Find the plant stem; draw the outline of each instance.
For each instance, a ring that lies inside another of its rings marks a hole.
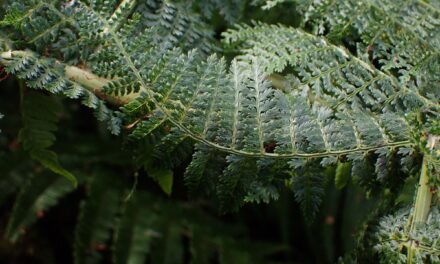
[[[414,209],[413,219],[412,221],[411,230],[413,230],[415,225],[419,223],[426,223],[430,210],[431,203],[432,199],[432,193],[430,189],[429,182],[428,163],[428,159],[427,154],[424,155],[421,172]],[[437,137],[431,135],[428,137],[427,150],[432,151],[437,143],[438,137]]]
[[[425,153],[422,164],[421,173],[418,186],[416,200],[414,206],[414,211],[412,217],[410,228],[410,233],[416,229],[419,224],[425,224],[428,218],[430,212],[432,199],[433,194],[432,194],[429,183],[428,162],[428,153]],[[431,135],[428,138],[427,151],[432,151],[434,148],[439,138]],[[412,263],[413,259],[414,249],[414,242],[411,238],[410,244],[408,248],[408,263]]]
[[[427,170],[427,160],[424,156],[422,167],[417,194],[414,211],[412,230],[417,223],[425,223],[429,214],[432,197],[432,193],[430,192],[429,181],[429,176]]]

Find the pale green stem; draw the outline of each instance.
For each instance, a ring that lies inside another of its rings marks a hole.
[[[433,194],[432,194],[430,185],[429,184],[428,158],[426,153],[423,160],[417,193],[416,200],[414,206],[414,210],[411,221],[410,232],[414,231],[419,224],[425,224],[428,218],[430,212]],[[440,138],[430,135],[428,138],[427,150],[432,151]],[[412,263],[415,246],[412,239],[408,248],[408,263]]]
[[[413,217],[413,227],[419,223],[425,223],[428,217],[430,210],[432,197],[432,193],[430,191],[429,180],[429,176],[427,168],[428,166],[426,156],[423,161],[419,183],[417,193]]]

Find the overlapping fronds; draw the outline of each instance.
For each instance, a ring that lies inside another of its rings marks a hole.
[[[266,46],[266,57],[263,47],[256,46],[250,63],[234,61],[229,72],[223,61],[213,56],[201,62],[195,52],[184,53],[174,48],[145,47],[145,43],[152,43],[149,33],[138,36],[136,15],[128,24],[115,27],[111,16],[86,2],[75,1],[75,17],[80,17],[85,31],[89,31],[92,24],[98,38],[102,38],[102,46],[94,56],[94,68],[101,68],[100,76],[122,76],[109,84],[110,90],[118,94],[137,92],[144,94],[146,103],[151,105],[169,121],[191,137],[210,146],[235,154],[259,157],[269,156],[278,157],[312,157],[344,154],[374,150],[384,146],[401,146],[409,144],[409,126],[403,117],[390,111],[384,111],[380,105],[395,108],[429,106],[436,104],[415,87],[399,87],[392,76],[351,55],[344,49],[330,44],[324,39],[310,35],[295,29],[262,25],[254,29],[246,27],[236,33],[230,32],[227,38],[235,41],[242,37],[255,37],[258,43]],[[287,95],[271,87],[266,70],[281,70],[289,58],[296,74],[294,81],[302,87]],[[262,38],[264,31],[277,29],[279,38],[286,38],[277,49],[273,49],[274,41]],[[268,63],[267,59],[273,52],[278,55],[275,63]],[[269,144],[276,144],[270,154],[264,147]],[[124,15],[115,10],[113,16]],[[368,107],[372,111],[363,111],[363,106]],[[291,39],[297,39],[298,43],[292,43]]]
[[[314,216],[322,199],[325,181],[321,166],[336,170],[338,187],[344,186],[353,174],[363,185],[388,183],[388,173],[398,168],[407,173],[411,171],[417,151],[424,152],[431,186],[438,187],[438,153],[425,148],[426,134],[438,134],[433,127],[439,117],[440,77],[440,4],[435,0],[385,1],[374,0],[362,1],[293,1],[304,16],[300,28],[254,22],[251,26],[242,24],[224,33],[225,43],[239,55],[229,61],[212,52],[218,51],[214,33],[204,20],[218,11],[230,23],[240,16],[245,1],[73,0],[7,1],[8,9],[0,25],[6,31],[0,34],[0,62],[8,72],[28,82],[28,87],[83,100],[84,104],[94,109],[99,120],[108,121],[115,135],[122,126],[129,132],[137,168],[144,167],[169,195],[172,188],[172,169],[188,157],[195,141],[196,149],[185,176],[189,189],[194,193],[219,196],[220,207],[227,210],[236,209],[246,202],[266,202],[279,197],[278,188],[284,185],[294,190],[296,199],[308,217]],[[119,224],[115,242],[115,260],[141,262],[149,258],[165,262],[177,262],[182,259],[181,238],[185,236],[196,247],[204,249],[202,231],[180,222],[163,227],[155,221],[162,218],[156,209],[138,207],[150,198],[141,194],[128,204],[121,203],[125,190],[121,178],[101,172],[92,181],[88,198],[82,205],[76,236],[75,253],[77,263],[93,263],[98,261],[109,240],[115,224]],[[54,153],[47,150],[53,143],[57,108],[33,94],[23,96],[24,126],[20,138],[25,149],[45,166],[62,175],[72,178],[59,164]],[[19,227],[32,223],[36,218],[22,210],[43,210],[72,189],[50,179],[38,182],[31,192],[28,184],[20,196],[10,227],[10,237],[17,238]],[[211,252],[222,256],[228,243],[220,239],[206,256],[194,253],[193,259],[208,259]],[[380,254],[399,252],[390,241],[381,241]],[[153,254],[149,244],[157,239],[163,251]],[[399,217],[381,223],[384,229],[401,221]],[[423,241],[423,245],[436,254],[435,241]],[[105,100],[122,107],[115,112],[106,107]],[[31,202],[36,196],[45,198],[41,208]],[[265,9],[287,1],[276,0],[266,2]],[[113,219],[122,209],[124,214],[118,223]],[[401,261],[401,253],[387,258]],[[438,225],[434,220],[423,233]],[[430,254],[430,260],[439,261],[435,254]],[[417,261],[426,260],[426,255],[419,255]],[[56,186],[55,198],[50,195]]]
[[[215,55],[205,58],[200,51],[189,49],[198,46],[193,44],[203,42],[204,34],[185,31],[188,26],[194,24],[187,13],[180,20],[181,7],[167,2],[148,2],[137,5],[134,0],[104,4],[99,1],[71,1],[67,7],[60,7],[51,2],[34,3],[37,10],[41,5],[54,12],[74,30],[93,55],[83,57],[87,68],[106,79],[91,76],[81,83],[93,84],[91,91],[104,90],[109,96],[135,98],[122,110],[134,139],[163,133],[158,130],[178,129],[178,137],[166,136],[177,141],[181,138],[189,138],[208,147],[230,154],[227,164],[229,168],[239,167],[231,157],[262,158],[327,158],[322,164],[336,163],[336,156],[349,156],[349,160],[359,160],[365,153],[374,152],[377,156],[376,171],[381,179],[385,176],[387,163],[396,148],[412,146],[412,126],[405,116],[411,111],[428,111],[435,116],[438,112],[438,98],[435,87],[426,85],[427,77],[431,83],[436,74],[422,75],[426,70],[432,72],[432,67],[413,67],[398,73],[390,72],[391,68],[376,63],[331,43],[323,37],[318,37],[299,29],[261,24],[242,26],[225,34],[226,42],[239,47],[243,55],[232,61],[230,66],[222,59]],[[77,87],[79,82],[63,79],[63,69],[68,77],[74,68],[68,65],[48,61],[41,67],[34,55],[14,53],[8,64],[17,65],[12,72],[26,78],[33,86],[36,75],[39,79],[57,65],[61,68],[53,75],[64,82],[62,91],[71,86]],[[277,197],[270,185],[258,183],[254,191],[242,191],[249,201],[267,201],[269,197]],[[288,73],[281,86],[272,78],[274,73]],[[25,20],[12,19],[8,24],[26,26]],[[36,87],[52,87],[46,83],[37,83]],[[232,174],[227,167],[223,175]],[[192,179],[197,183],[201,173]],[[230,182],[234,177],[222,176]],[[96,105],[105,106],[96,98]],[[193,164],[195,169],[204,164]],[[116,126],[119,122],[110,122]]]
[[[53,92],[77,91],[75,95],[86,94],[93,107],[102,106],[101,119],[109,119],[115,128],[120,125],[102,102],[91,93],[104,91],[110,97],[136,98],[121,110],[130,129],[134,128],[132,138],[139,139],[155,134],[159,140],[172,127],[177,131],[166,137],[169,142],[189,138],[209,148],[204,153],[215,150],[227,153],[222,176],[218,177],[219,195],[235,198],[236,190],[249,201],[265,201],[277,195],[270,183],[248,180],[238,171],[249,158],[252,164],[265,163],[263,158],[279,158],[286,161],[296,158],[325,158],[320,164],[335,164],[338,157],[348,156],[355,166],[368,152],[376,155],[375,170],[380,180],[386,177],[388,162],[398,148],[404,149],[414,145],[414,124],[406,117],[413,112],[427,112],[432,121],[438,114],[438,68],[437,35],[425,41],[413,35],[425,33],[437,24],[434,6],[409,1],[408,10],[420,12],[429,8],[422,23],[413,26],[408,19],[413,15],[394,10],[395,4],[386,2],[382,7],[397,17],[379,28],[368,21],[377,17],[377,2],[359,5],[336,2],[337,9],[328,8],[325,3],[308,3],[306,23],[316,23],[313,12],[318,12],[323,18],[320,25],[329,29],[329,37],[332,41],[342,34],[348,41],[347,48],[333,44],[327,38],[316,36],[300,29],[279,25],[255,24],[251,26],[242,25],[224,34],[226,43],[239,48],[241,55],[228,66],[225,60],[215,55],[204,57],[212,49],[200,42],[209,41],[210,35],[198,17],[190,15],[192,11],[182,5],[168,2],[154,1],[138,4],[133,0],[107,2],[74,0],[65,5],[56,2],[27,0],[21,4],[13,4],[3,23],[20,28],[22,34],[31,39],[46,33],[47,29],[65,25],[85,48],[86,53],[73,57],[84,60],[77,68],[65,64],[73,61],[50,53],[44,55],[57,58],[65,62],[42,59],[30,52],[15,52],[3,58],[10,72],[28,80],[31,87],[44,88]],[[204,158],[196,156],[187,173],[190,185],[197,186],[202,172],[194,172],[194,168],[205,168],[209,155]],[[70,72],[89,69],[101,77],[90,75],[79,83]],[[49,29],[51,37],[46,43],[56,43],[55,38],[63,38],[63,32]],[[351,42],[360,37],[364,46],[352,52]],[[363,15],[352,19],[340,16],[355,13],[356,9]],[[273,73],[286,74],[278,83]],[[45,30],[31,20],[42,20]],[[303,197],[298,193],[298,200],[307,200],[307,191]],[[413,45],[422,45],[423,49],[414,50]],[[386,32],[371,37],[373,31]],[[88,90],[79,85],[89,83]],[[301,181],[294,186],[306,186]],[[347,21],[341,30],[341,21]],[[34,29],[27,32],[30,23]],[[415,31],[406,30],[412,25]],[[240,189],[247,185],[256,187]],[[414,43],[406,41],[410,36]],[[191,50],[197,46],[202,50]]]
[[[408,220],[410,219],[411,211],[407,209],[399,211],[393,215],[382,218],[375,233],[375,237],[377,244],[374,249],[380,256],[382,262],[401,263],[438,263],[440,260],[440,218],[438,208],[433,208],[426,224],[422,224],[416,229],[410,231],[408,227]],[[402,252],[411,252],[409,255]]]

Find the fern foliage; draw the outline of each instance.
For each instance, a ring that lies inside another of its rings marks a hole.
[[[168,195],[172,192],[173,170],[193,157],[185,172],[186,185],[193,194],[216,196],[221,209],[235,210],[247,202],[266,202],[279,197],[279,188],[289,187],[309,219],[317,213],[323,194],[328,171],[336,173],[336,185],[341,188],[349,182],[350,175],[369,190],[380,185],[396,190],[408,174],[414,174],[422,153],[424,157],[421,180],[428,176],[426,184],[438,192],[438,151],[430,139],[438,137],[439,99],[440,39],[440,6],[436,0],[384,1],[372,0],[364,1],[253,1],[254,5],[263,2],[266,10],[283,2],[293,2],[303,17],[297,27],[261,23],[239,24],[223,33],[223,45],[234,57],[221,57],[222,48],[208,20],[215,20],[217,11],[229,24],[239,19],[248,1],[73,0],[69,1],[7,1],[7,10],[0,25],[6,31],[0,35],[0,62],[7,72],[27,81],[28,87],[75,99],[94,109],[98,120],[107,122],[112,134],[128,133],[126,146],[132,150],[135,168],[144,168]],[[148,258],[173,263],[182,258],[182,249],[175,242],[182,234],[182,223],[168,225],[160,236],[149,229],[156,224],[154,217],[147,219],[145,215],[154,213],[152,208],[135,209],[150,198],[142,193],[128,203],[122,202],[126,187],[120,177],[102,171],[91,180],[89,197],[83,202],[76,234],[75,254],[77,263],[97,263],[110,239],[113,228],[117,225],[114,259],[121,264],[125,261],[142,262]],[[42,96],[32,94],[23,96],[23,128],[19,136],[25,150],[52,171],[72,179],[72,175],[61,167],[54,153],[47,149],[53,145],[58,109]],[[382,240],[376,250],[387,259],[404,260],[400,253],[392,256],[385,252],[398,252]],[[161,245],[165,250],[156,256],[148,246],[159,237],[164,238]],[[414,207],[430,208],[438,200],[417,200]],[[18,217],[26,220],[13,220],[10,229],[13,234],[20,224],[31,222],[32,218]],[[427,257],[420,253],[418,261],[437,260],[434,253]],[[400,170],[405,175],[392,179],[391,174]],[[197,234],[197,230],[185,225],[186,232]],[[119,213],[123,214],[118,221],[106,221],[117,217]],[[194,247],[201,247],[194,234]],[[22,194],[22,200],[32,199]]]
[[[120,205],[122,201],[122,195],[125,188],[120,188],[122,183],[121,178],[111,173],[103,171],[94,176],[90,183],[89,196],[81,205],[78,223],[75,234],[75,246],[74,253],[76,263],[99,263],[102,257],[100,253],[106,246],[110,239],[111,231],[115,223],[115,217],[119,210]],[[113,185],[102,184],[108,181]],[[108,220],[113,218],[113,222]]]
[[[300,67],[296,69],[301,78],[297,81],[305,87],[309,86],[314,97],[313,102],[302,105],[297,96],[285,96],[275,89],[271,88],[264,71],[281,70],[286,63],[283,59],[291,57],[287,54],[271,68],[261,54],[247,63],[241,61],[233,62],[230,70],[226,70],[225,63],[215,57],[200,62],[198,67],[196,52],[183,53],[177,49],[152,48],[151,52],[145,53],[145,46],[139,43],[151,43],[150,34],[143,34],[138,43],[124,43],[124,39],[130,39],[135,33],[136,16],[126,25],[114,28],[105,16],[94,11],[90,5],[79,1],[76,5],[76,13],[91,21],[82,25],[90,33],[90,25],[101,32],[97,36],[108,35],[107,44],[94,55],[93,65],[109,65],[101,75],[125,77],[112,82],[111,91],[123,94],[131,91],[144,93],[147,100],[173,124],[198,141],[231,153],[250,156],[301,157],[335,155],[376,149],[381,145],[401,146],[408,145],[408,125],[403,118],[390,111],[384,113],[381,104],[392,105],[396,107],[435,106],[434,102],[422,95],[413,87],[405,87],[399,91],[393,77],[371,66],[340,48],[329,44],[324,40],[293,29],[276,28],[281,34],[288,35],[288,40],[295,38],[304,40],[290,48],[301,50],[301,45],[316,46],[316,53],[308,51],[303,58],[298,52]],[[277,143],[273,153],[267,153],[264,146],[272,142]],[[344,74],[346,79],[339,79],[339,84],[328,86],[339,74]],[[373,128],[366,132],[359,124],[366,122]],[[359,110],[363,105],[372,109],[372,113]],[[317,64],[301,64],[301,58]],[[255,30],[269,31],[263,25]],[[205,81],[213,81],[212,86],[205,86]],[[117,9],[114,14],[118,16],[120,12],[130,12]],[[326,64],[319,67],[321,60],[327,60]],[[333,121],[332,125],[325,123],[324,119]],[[126,91],[127,84],[134,88]],[[200,94],[210,96],[204,100]],[[249,35],[253,31],[244,29]],[[239,38],[231,35],[227,39]],[[257,32],[256,37],[265,35]],[[323,89],[319,84],[326,85]]]
[[[47,97],[39,94],[33,94],[29,96],[24,96],[22,108],[23,123],[23,127],[19,135],[19,140],[23,147],[30,155],[34,159],[41,163],[42,165],[56,173],[65,177],[75,185],[78,183],[75,176],[61,166],[58,160],[57,154],[54,152],[47,149],[52,146],[55,140],[54,132],[58,129],[56,123],[61,109],[59,104]]]
[[[407,263],[411,261],[415,263],[438,263],[440,260],[440,251],[438,245],[440,236],[439,231],[439,222],[438,209],[436,208],[431,212],[426,224],[421,225],[414,231],[410,231],[408,228],[407,221],[410,214],[409,210],[403,210],[391,216],[387,216],[381,219],[380,223],[376,232],[375,237],[378,241],[378,242],[374,249],[380,254],[382,261],[391,261],[394,263]],[[412,254],[404,254],[402,253],[412,252]]]
[[[10,220],[6,236],[12,241],[16,241],[37,219],[42,218],[49,209],[57,204],[62,197],[74,190],[73,186],[66,180],[55,175],[46,172],[38,175],[34,175],[27,180],[23,185],[17,198]]]
[[[49,2],[13,4],[3,23],[21,28],[24,35],[45,34],[47,30],[34,24],[32,33],[25,32],[32,16],[52,25],[65,21],[78,37],[77,42],[87,46],[84,50],[94,50],[93,55],[82,54],[75,59],[85,59],[89,67],[99,75],[113,80],[96,82],[107,94],[115,96],[137,96],[138,106],[146,106],[149,112],[154,113],[147,121],[140,122],[135,131],[147,135],[167,121],[194,140],[216,149],[235,155],[258,158],[314,158],[375,152],[383,161],[390,155],[389,149],[411,146],[412,125],[404,116],[409,111],[428,111],[436,116],[438,106],[436,94],[418,76],[426,70],[425,64],[421,65],[416,61],[421,56],[407,57],[412,66],[395,74],[385,65],[373,62],[387,56],[375,57],[370,61],[360,53],[352,55],[349,50],[331,43],[323,37],[315,36],[299,29],[261,24],[251,27],[243,25],[225,34],[226,43],[240,46],[243,54],[227,66],[224,60],[213,55],[206,58],[199,51],[181,47],[178,41],[186,25],[178,21],[172,22],[172,13],[180,9],[169,2],[159,3],[151,2],[136,7],[135,1],[127,1],[103,6],[100,2],[74,1],[62,6]],[[42,87],[57,92],[74,88],[76,96],[85,90],[89,105],[99,109],[101,119],[109,119],[114,128],[120,123],[89,90],[81,88],[74,80],[64,80],[62,72],[52,73],[54,67],[31,53],[15,53],[4,59],[11,72],[29,80],[31,86]],[[271,85],[271,72],[281,73],[290,66],[293,70],[287,77],[281,90]],[[68,74],[70,66],[56,62],[57,66]],[[57,39],[64,34],[50,29]],[[197,40],[185,40],[192,46]],[[383,171],[378,160],[377,171]],[[428,61],[436,60],[435,53]],[[156,45],[163,41],[167,45]]]

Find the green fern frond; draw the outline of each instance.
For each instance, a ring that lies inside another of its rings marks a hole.
[[[13,1],[8,7],[7,12],[0,26],[14,26],[22,36],[21,40],[35,46],[36,50],[40,52],[50,52],[54,54],[62,54],[65,60],[77,61],[82,56],[86,55],[90,49],[85,49],[85,45],[82,45],[79,36],[75,33],[75,29],[78,25],[71,17],[74,13],[71,5],[65,5],[55,1],[50,2],[48,1],[25,0],[21,1]]]
[[[309,154],[296,152],[308,152],[313,156],[328,155],[332,153],[345,153],[355,151],[363,151],[376,148],[372,146],[368,147],[348,146],[333,146],[312,142],[319,145],[315,149],[299,148],[291,144],[292,140],[280,139],[280,147],[276,148],[275,154],[265,153],[264,148],[265,141],[272,140],[270,135],[265,135],[265,130],[275,131],[278,129],[293,130],[292,123],[287,111],[268,113],[263,112],[278,104],[287,104],[282,101],[284,97],[275,91],[271,90],[257,61],[245,70],[242,66],[233,66],[229,80],[225,77],[227,73],[222,68],[222,61],[218,65],[219,69],[212,74],[217,82],[217,87],[204,87],[198,92],[211,94],[210,103],[201,104],[203,111],[207,111],[204,122],[198,118],[197,122],[190,119],[183,124],[179,116],[186,116],[187,112],[192,109],[199,102],[198,98],[193,102],[186,103],[188,90],[182,88],[189,86],[185,83],[191,80],[194,84],[193,76],[204,76],[200,74],[193,75],[187,63],[191,61],[192,53],[187,55],[166,57],[174,63],[157,64],[168,67],[173,66],[176,70],[158,68],[159,72],[153,71],[146,71],[143,67],[139,68],[137,65],[147,64],[152,62],[139,63],[146,57],[139,53],[136,62],[128,56],[129,52],[122,43],[116,31],[111,34],[116,49],[124,56],[125,64],[133,74],[133,80],[141,85],[141,92],[146,93],[155,106],[169,117],[169,121],[197,140],[212,146],[232,153],[251,156],[308,156]],[[230,97],[237,92],[241,97],[241,93],[251,93],[256,103],[252,108],[247,109],[249,102],[245,96],[234,99],[244,101],[239,104]],[[246,127],[257,127],[257,133],[249,131],[239,131],[240,127],[234,126],[235,118],[242,118],[238,121],[245,123],[252,122],[254,126],[246,125]],[[337,58],[344,60],[347,55],[342,49],[330,46],[330,54],[336,53]],[[311,129],[316,126],[317,137],[321,136],[324,143],[326,135],[322,135],[322,128],[326,126],[317,121],[314,126],[311,122]],[[370,68],[361,63],[359,59],[355,61],[366,76],[371,76]],[[403,145],[407,144],[408,137],[401,133],[395,140],[404,139],[390,145]],[[387,77],[384,81],[379,83],[389,90],[392,83]],[[166,83],[161,83],[160,80],[169,74],[175,77]],[[245,137],[240,139],[240,145],[234,147],[234,136]],[[266,124],[264,118],[280,122],[280,124]],[[352,134],[353,142],[360,138],[356,136],[356,130],[352,128]],[[246,82],[250,82],[244,91],[240,91]],[[222,109],[214,116],[210,116],[216,109]],[[218,118],[221,122],[212,122],[211,118]],[[215,62],[216,58],[210,58],[207,63]],[[404,123],[398,116],[395,122]],[[387,129],[376,125],[379,131]],[[332,152],[332,148],[345,150]],[[331,139],[326,142],[337,142],[337,139]],[[321,106],[320,111],[330,111]],[[375,81],[374,77],[370,77],[371,82]],[[337,136],[337,131],[330,134]],[[215,74],[223,74],[215,78]],[[386,136],[385,132],[381,132],[382,136]],[[247,87],[253,88],[246,92]],[[303,105],[300,110],[306,110]],[[386,146],[389,140],[384,140]],[[373,117],[372,123],[377,122]],[[322,41],[315,37],[317,42]],[[234,110],[239,113],[234,115]],[[383,116],[393,115],[388,113]],[[149,76],[145,79],[141,76]],[[423,98],[423,102],[429,101]],[[262,126],[268,125],[268,129]],[[218,93],[223,94],[220,98]],[[414,92],[408,89],[411,94]],[[285,106],[278,109],[287,108]]]
[[[94,91],[103,89],[110,95],[137,97],[137,105],[129,106],[135,113],[126,114],[130,119],[138,113],[134,135],[148,136],[167,123],[197,142],[229,154],[230,163],[225,173],[232,176],[223,182],[226,187],[238,188],[242,195],[248,194],[238,184],[239,174],[234,173],[235,159],[247,160],[256,164],[251,158],[325,158],[350,155],[361,157],[367,153],[377,154],[376,169],[381,179],[385,177],[387,161],[397,148],[414,146],[413,125],[404,117],[412,111],[423,111],[435,114],[439,111],[437,92],[435,88],[427,88],[427,79],[421,77],[423,72],[434,70],[438,59],[433,42],[425,45],[430,52],[429,57],[423,56],[406,57],[406,70],[395,72],[377,59],[387,57],[385,53],[370,60],[361,53],[353,55],[349,50],[333,44],[323,37],[318,37],[299,29],[278,25],[256,24],[252,26],[242,26],[225,34],[226,42],[238,45],[243,55],[233,61],[228,69],[225,61],[213,55],[205,59],[198,51],[186,47],[176,48],[179,36],[186,26],[169,14],[177,14],[176,7],[169,3],[146,3],[142,12],[134,7],[132,1],[112,2],[105,6],[99,1],[78,1],[71,3],[75,16],[64,15],[74,20],[71,25],[83,39],[90,41],[90,48],[97,51],[84,62],[98,74],[109,79],[96,79]],[[272,87],[270,74],[275,72],[291,74],[286,76],[287,87],[281,91]],[[32,70],[33,63],[20,62],[18,67],[22,78],[31,76],[40,71]],[[258,195],[249,194],[248,200],[264,200],[273,194],[267,188]],[[403,41],[395,28],[391,28],[387,38],[397,37],[399,43],[390,43],[396,46]],[[99,101],[91,93],[86,102],[97,109]],[[166,43],[162,46],[158,46],[157,35]],[[57,7],[52,4],[42,1],[51,10]],[[76,67],[60,65],[61,68],[72,70]],[[66,85],[56,85],[61,92]],[[148,29],[139,31],[145,24]],[[393,5],[387,2],[384,7]],[[123,24],[115,21],[128,21]]]
[[[397,89],[393,78],[351,55],[343,49],[327,43],[324,39],[308,35],[298,30],[278,28],[289,39],[296,36],[304,41],[303,45],[308,44],[316,46],[317,51],[302,54],[299,59],[310,60],[308,64],[299,64],[298,73],[303,86],[309,86],[310,94],[298,95],[307,100],[297,98],[289,100],[280,92],[271,88],[264,72],[267,64],[261,55],[248,64],[243,62],[233,62],[230,73],[226,71],[224,62],[212,56],[202,63],[203,67],[196,67],[198,60],[193,51],[183,55],[179,50],[175,49],[157,53],[147,52],[138,43],[129,44],[123,39],[132,39],[132,31],[124,31],[124,26],[117,30],[110,29],[107,19],[98,13],[85,3],[78,1],[78,13],[84,14],[84,20],[90,20],[90,24],[95,23],[107,37],[107,45],[103,49],[104,54],[113,54],[109,63],[114,63],[114,57],[118,58],[117,67],[120,72],[125,72],[126,83],[136,84],[146,100],[146,104],[151,104],[166,116],[169,122],[197,141],[202,142],[212,147],[234,154],[257,157],[316,157],[332,155],[342,155],[354,152],[372,151],[384,146],[395,147],[409,145],[409,127],[403,118],[390,112],[384,113],[377,113],[377,107],[388,102],[395,103],[397,107],[408,103],[412,106],[427,105],[431,107],[434,103],[411,88]],[[363,117],[371,123],[374,130],[362,131],[357,117]],[[330,85],[333,77],[338,71],[345,72],[346,78],[335,85]],[[361,112],[358,105],[365,101],[376,113]],[[276,147],[273,153],[266,153],[264,145],[275,141]],[[392,120],[398,130],[393,132],[384,120]],[[105,64],[107,56],[103,56],[98,64]],[[342,96],[347,99],[341,103],[335,102]],[[381,140],[371,142],[366,140],[373,137]],[[334,67],[328,66],[333,61]],[[203,84],[209,81],[212,85]],[[413,100],[406,100],[409,96]]]
[[[141,264],[145,262],[151,249],[151,244],[158,234],[152,229],[153,225],[157,218],[147,205],[152,202],[149,196],[144,193],[139,191],[135,195],[125,206],[123,216],[119,221],[115,236],[114,247],[114,260],[116,264]]]
[[[433,208],[426,224],[419,224],[418,228],[412,231],[408,231],[408,222],[411,212],[407,209],[390,216],[383,217],[380,222],[375,233],[375,238],[377,245],[373,248],[379,254],[382,261],[397,263],[438,263],[440,259],[440,216],[437,208]]]
[[[77,182],[75,176],[61,166],[58,160],[57,154],[49,149],[54,143],[56,139],[54,133],[57,129],[58,116],[61,111],[61,105],[49,97],[36,93],[30,93],[22,95],[24,97],[22,107],[23,127],[20,131],[19,138],[20,143],[23,145],[24,150],[28,152],[32,158],[40,162],[43,166],[57,174],[63,176],[76,186]]]
[[[173,168],[177,167],[181,165],[191,157],[194,148],[192,140],[188,136],[177,129],[173,128],[165,127],[164,129],[166,134],[157,145],[155,145],[152,156],[154,161],[158,163],[163,163],[163,167]]]
[[[201,195],[212,196],[216,191],[216,184],[223,168],[226,164],[225,155],[220,152],[214,151],[201,144],[196,144],[196,150],[193,155],[191,162],[185,171],[185,184],[187,187],[191,196],[198,197],[203,196]]]
[[[105,103],[98,98],[93,92],[93,83],[88,88],[81,85],[81,78],[88,80],[88,74],[84,75],[82,70],[76,68],[70,72],[70,76],[65,76],[65,72],[68,67],[59,63],[51,59],[40,58],[34,53],[29,51],[15,52],[8,51],[4,53],[1,62],[6,65],[5,69],[9,73],[13,74],[27,81],[27,85],[31,88],[36,89],[43,89],[55,94],[63,94],[67,97],[74,99],[81,98],[83,104],[95,110],[95,113],[99,120],[108,122],[110,131],[115,134],[119,134],[120,130],[120,121],[116,113],[109,110]],[[111,97],[106,99],[112,101]],[[119,99],[113,102],[117,103]]]
[[[101,252],[107,249],[109,241],[111,237],[111,233],[116,224],[115,220],[120,208],[123,198],[124,191],[122,179],[113,173],[104,171],[99,171],[92,179],[87,191],[88,195],[87,199],[80,204],[80,212],[75,232],[74,255],[75,259],[75,263],[81,264],[90,263],[98,263],[102,257]]]
[[[24,153],[20,152],[15,155],[9,155],[3,152],[0,152],[0,168],[3,173],[0,179],[0,204],[4,204],[5,200],[17,192],[24,183],[29,176],[28,172],[32,169],[29,166],[29,164],[21,162],[25,157]]]
[[[292,178],[291,186],[294,193],[295,199],[300,205],[303,212],[307,220],[313,220],[315,215],[318,211],[324,194],[324,189],[325,177],[322,173],[322,170],[318,169],[311,164],[303,166],[298,167],[297,161],[291,161],[290,165],[294,172]]]
[[[415,108],[432,107],[438,110],[437,99],[429,93],[425,93],[425,86],[407,82],[415,72],[405,72],[397,77],[388,72],[384,67],[377,68],[370,62],[353,55],[347,50],[329,43],[326,39],[315,36],[301,30],[278,25],[271,25],[256,23],[253,27],[245,25],[238,26],[237,30],[230,30],[224,34],[226,42],[230,44],[238,44],[244,54],[242,58],[249,61],[257,55],[260,59],[261,66],[269,73],[281,72],[289,66],[293,69],[294,74],[289,76],[294,90],[311,90],[316,100],[320,100],[328,104],[332,108],[342,107],[347,103],[351,104],[356,103],[375,111],[382,110],[387,104],[392,109],[404,110],[408,108]]]
[[[418,0],[402,1],[381,1],[372,0],[363,2],[353,1],[322,1],[318,2],[306,1],[299,1],[299,6],[304,12],[306,18],[305,22],[312,23],[321,34],[327,31],[330,38],[340,40],[344,38],[349,41],[355,41],[361,37],[357,49],[359,56],[371,56],[371,59],[378,62],[384,70],[397,71],[407,81],[411,78],[419,78],[423,76],[419,69],[431,64],[434,57],[438,64],[439,51],[438,46],[440,39],[439,19],[440,7],[436,1],[422,1]]]
[[[10,240],[14,242],[23,234],[24,230],[28,229],[38,218],[42,218],[47,211],[52,207],[58,204],[59,200],[69,193],[73,191],[74,187],[66,180],[57,176],[57,175],[45,172],[40,174],[31,176],[23,185],[15,203],[14,208],[10,217],[6,233],[6,237]]]
[[[165,0],[152,0],[138,3],[136,11],[140,13],[142,17],[141,25],[155,29],[154,44],[179,47],[187,51],[196,48],[207,54],[217,49],[217,42],[214,37],[214,31],[198,14],[191,10],[191,5],[184,2],[177,2]]]
[[[243,16],[247,1],[239,0],[228,0],[224,1],[216,0],[192,0],[193,4],[196,8],[200,9],[200,13],[204,16],[210,19],[217,13],[221,15],[229,23],[233,23],[240,19]]]

